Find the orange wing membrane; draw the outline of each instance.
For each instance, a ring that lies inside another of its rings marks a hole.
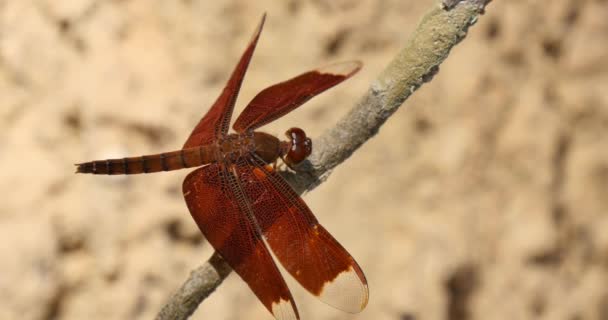
[[[229,129],[230,120],[241,85],[258,40],[265,21],[265,13],[246,49],[222,92],[205,116],[200,121],[191,134],[184,145],[184,149],[203,145],[211,142],[216,138],[220,137],[227,134]]]
[[[268,310],[279,320],[292,319],[298,319],[297,310],[290,292],[262,238],[259,228],[252,217],[251,207],[246,200],[240,185],[235,167],[223,169],[220,165],[213,164],[197,169],[188,175],[183,184],[183,192],[189,210],[200,229],[210,243],[249,286]]]
[[[252,158],[248,167],[242,169],[241,185],[246,196],[252,200],[251,207],[256,219],[270,247],[286,270],[306,289],[325,303],[341,310],[353,313],[359,312],[366,306],[368,299],[368,288],[366,279],[361,269],[352,257],[319,223],[305,203],[286,181],[260,160]]]
[[[242,132],[260,127],[284,115],[293,110],[315,96],[347,79],[358,71],[361,67],[361,63],[357,61],[352,61],[325,66],[326,67],[304,73],[289,80],[276,84],[265,89],[256,95],[237,119],[233,126],[234,130],[238,132]]]

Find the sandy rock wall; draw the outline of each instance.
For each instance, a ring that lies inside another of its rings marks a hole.
[[[347,112],[401,46],[433,1],[185,1],[61,1],[0,1],[0,319],[151,319],[192,269],[207,259],[212,251],[192,222],[181,195],[181,183],[188,170],[130,177],[106,177],[73,175],[73,162],[177,150],[220,91],[263,11],[268,12],[268,20],[241,93],[236,113],[262,88],[312,68],[335,61],[359,59],[366,65],[358,75],[310,102],[305,106],[264,129],[278,135],[291,126],[302,126],[314,139]],[[358,260],[370,283],[370,302],[365,312],[354,316],[327,307],[290,282],[303,319],[608,319],[608,92],[608,2],[601,0],[513,1],[496,0],[442,66],[438,75],[409,99],[372,140],[335,171],[330,180],[304,197],[319,219]],[[192,319],[271,319],[270,315],[234,274],[198,310]]]

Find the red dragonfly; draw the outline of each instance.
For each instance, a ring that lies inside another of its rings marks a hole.
[[[290,112],[311,98],[354,75],[361,67],[360,62],[346,62],[307,72],[267,88],[258,93],[239,116],[233,126],[235,133],[228,133],[231,116],[240,87],[259,37],[266,16],[264,16],[220,96],[194,129],[181,150],[153,155],[95,161],[77,164],[77,173],[108,174],[139,174],[202,166],[189,174],[183,182],[183,193],[191,215],[206,238],[251,289],[276,319],[300,319],[292,296],[272,257],[270,249],[282,265],[304,288],[324,302],[339,309],[354,313],[361,311],[368,302],[368,287],[364,274],[354,259],[320,224],[302,199],[274,169],[279,157],[291,168],[301,162],[311,153],[312,143],[301,128],[287,129],[287,142],[256,129]]]

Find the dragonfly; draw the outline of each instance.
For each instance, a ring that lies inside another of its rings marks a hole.
[[[312,141],[301,128],[292,128],[286,131],[287,140],[283,141],[274,136],[256,129],[285,115],[315,96],[352,76],[362,67],[359,61],[338,63],[306,72],[286,81],[275,84],[259,92],[245,108],[232,126],[234,133],[228,133],[231,117],[241,85],[265,21],[264,15],[219,97],[196,126],[180,150],[151,155],[92,161],[76,164],[76,173],[119,175],[149,173],[199,167],[187,175],[182,185],[184,198],[192,217],[209,243],[244,281],[276,319],[299,319],[299,314],[293,297],[274,259],[309,292],[327,304],[346,312],[357,313],[364,309],[368,301],[368,285],[363,272],[355,260],[333,236],[320,224],[304,201],[279,174],[276,167],[279,157],[289,168],[294,168],[312,153]]]

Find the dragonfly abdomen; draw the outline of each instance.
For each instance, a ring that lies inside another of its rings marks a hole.
[[[215,154],[209,145],[181,150],[151,155],[118,159],[113,159],[99,160],[78,164],[75,172],[80,173],[115,175],[150,173],[164,171],[169,171],[199,166],[213,162],[215,159]]]

